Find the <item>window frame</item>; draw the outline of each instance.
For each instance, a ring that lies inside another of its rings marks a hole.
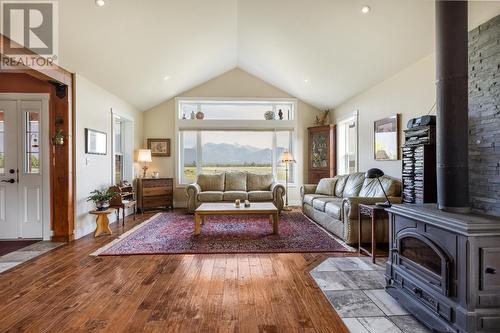
[[[337,163],[337,171],[336,169],[337,174],[344,174],[343,170],[339,170],[342,167],[341,162],[343,158],[342,153],[343,148],[347,148],[341,146],[341,142],[348,142],[346,138],[342,139],[341,136],[343,132],[341,128],[344,125],[354,121],[356,130],[355,139],[356,137],[355,148],[356,150],[354,155],[355,159],[355,168],[354,172],[359,172],[359,112],[356,110],[355,112],[344,117],[340,119],[336,122],[337,128],[337,135],[336,139],[337,143],[337,154],[336,158],[338,162]],[[348,174],[350,171],[348,169]]]
[[[134,144],[133,140],[134,126],[134,119],[125,115],[117,113],[111,110],[111,149],[112,153],[111,164],[111,177],[113,185],[119,185],[116,183],[115,160],[115,155],[117,155],[115,147],[115,135],[114,124],[116,119],[120,119],[121,124],[120,125],[121,150],[122,162],[122,180],[128,180],[131,182],[135,178],[134,159]],[[133,137],[128,138],[130,135]]]
[[[296,148],[298,125],[297,108],[298,100],[294,98],[223,98],[177,97],[175,100],[175,111],[174,115],[175,133],[175,137],[177,142],[174,146],[176,188],[184,188],[189,184],[183,183],[181,172],[183,172],[183,140],[181,136],[183,131],[193,131],[197,132],[197,154],[196,173],[199,174],[201,167],[200,159],[201,149],[201,131],[261,131],[274,132],[272,146],[272,164],[273,176],[277,181],[277,170],[278,166],[276,152],[276,132],[283,131],[291,131],[290,143],[291,153],[296,157]],[[180,119],[181,103],[198,104],[203,104],[203,102],[209,102],[213,104],[217,102],[226,103],[241,103],[248,102],[274,104],[272,105],[288,104],[292,104],[291,120],[215,120],[206,119],[202,120]],[[296,186],[297,176],[296,167],[293,166],[291,175],[293,180],[288,183],[292,186]]]

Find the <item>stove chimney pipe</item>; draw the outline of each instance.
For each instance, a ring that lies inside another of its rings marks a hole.
[[[458,1],[436,0],[436,56],[437,102],[437,176],[438,208],[442,210],[459,213],[466,213],[470,211],[469,202],[468,153],[468,6],[467,1]]]

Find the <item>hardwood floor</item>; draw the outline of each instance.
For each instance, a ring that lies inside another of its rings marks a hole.
[[[307,272],[327,256],[343,256],[348,254],[248,254],[226,255],[161,255],[106,257],[90,257],[90,253],[151,215],[138,216],[136,223],[128,218],[125,228],[112,224],[114,235],[95,238],[89,236],[57,249],[0,275],[0,332],[98,332],[293,332],[349,332]]]

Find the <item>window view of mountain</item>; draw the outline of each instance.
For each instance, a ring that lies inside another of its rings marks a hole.
[[[219,144],[211,143],[207,143],[202,146],[202,165],[232,165],[236,166],[241,165],[272,165],[272,148],[259,148],[248,145],[228,144],[223,143]],[[184,165],[195,165],[196,155],[196,148],[184,148]],[[277,154],[276,159],[280,158],[283,152],[288,149],[282,147],[277,147],[276,152]]]

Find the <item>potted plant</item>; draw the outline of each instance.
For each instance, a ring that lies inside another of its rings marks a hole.
[[[107,190],[103,191],[97,190],[90,192],[91,195],[87,198],[87,201],[91,201],[95,203],[96,208],[98,211],[102,211],[108,209],[110,205],[110,200],[119,195],[119,193],[113,191]]]

